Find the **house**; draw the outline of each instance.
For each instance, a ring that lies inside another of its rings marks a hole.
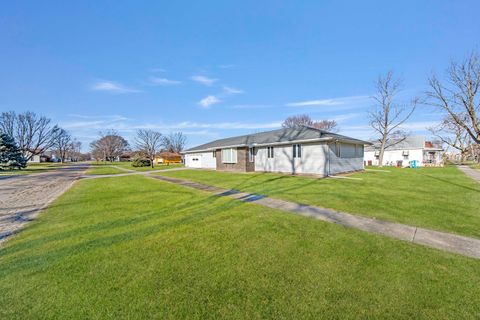
[[[294,128],[288,128],[216,140],[184,151],[186,167],[212,169],[227,171],[248,172],[258,171],[263,172],[275,172],[295,174],[313,174],[325,176],[333,174],[363,170],[364,144],[371,144],[368,142],[329,132],[305,126],[299,126]]]
[[[426,141],[425,136],[418,135],[414,136],[409,136],[402,140],[399,139],[391,141],[389,146],[385,149],[382,166],[388,166],[407,167],[412,165],[414,160],[416,162],[416,166],[443,166],[443,154],[444,150],[430,141]],[[377,141],[365,148],[365,165],[379,165],[380,143]]]
[[[158,153],[155,158],[154,161],[155,164],[169,164],[182,163],[182,155],[177,153],[165,151],[161,151],[163,152]]]

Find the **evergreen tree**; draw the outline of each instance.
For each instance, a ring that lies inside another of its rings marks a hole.
[[[17,146],[14,140],[9,135],[0,132],[0,170],[17,169],[21,169],[26,167],[26,160]]]

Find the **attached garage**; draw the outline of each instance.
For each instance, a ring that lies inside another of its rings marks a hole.
[[[185,156],[185,163],[186,167],[194,168],[215,169],[216,167],[216,160],[212,152],[199,152],[195,153],[186,153]]]

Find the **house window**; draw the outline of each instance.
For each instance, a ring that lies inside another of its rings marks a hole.
[[[256,148],[252,147],[250,148],[249,149],[249,162],[254,162],[255,160],[255,149]]]
[[[270,158],[274,158],[274,147],[267,147],[267,157]]]
[[[408,160],[409,159],[409,155],[408,154],[404,154],[403,157],[404,160]]]
[[[213,158],[216,158],[216,150],[213,150],[212,155]]]
[[[356,157],[363,157],[364,155],[364,146],[362,145],[355,145],[355,151]]]
[[[228,148],[230,149],[222,149],[222,163],[237,163],[237,149],[233,148]]]
[[[340,158],[341,156],[341,147],[340,143],[336,142],[335,145],[335,153],[336,157]]]
[[[293,147],[293,158],[301,158],[301,145],[299,144],[294,144]]]

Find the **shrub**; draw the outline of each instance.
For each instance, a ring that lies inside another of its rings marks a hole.
[[[139,158],[140,159],[136,159],[132,162],[132,166],[135,167],[147,167],[151,165],[151,163],[149,159],[145,159]]]

